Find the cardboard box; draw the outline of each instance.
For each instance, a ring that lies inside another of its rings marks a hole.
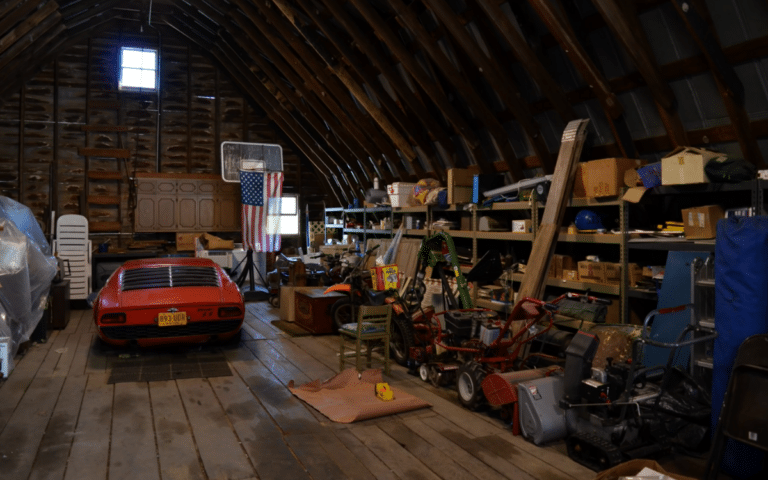
[[[467,215],[465,215],[461,217],[460,222],[460,229],[463,231],[471,231],[473,230],[472,225],[472,217]]]
[[[716,231],[717,221],[724,218],[724,210],[718,205],[707,205],[709,206],[696,207],[682,210],[685,237],[689,239],[710,239],[716,237]]]
[[[644,280],[643,275],[643,269],[636,263],[629,263],[628,266],[629,286],[636,286]]]
[[[399,283],[398,266],[394,264],[390,264],[392,265],[378,266],[370,269],[373,290],[377,290],[381,291],[399,288]]]
[[[705,172],[705,167],[708,162],[713,159],[724,156],[723,154],[699,148],[680,146],[662,158],[661,163],[662,170],[661,175],[663,185],[691,184],[696,183],[708,183],[709,180]]]
[[[472,203],[473,183],[473,172],[468,169],[451,168],[447,170],[447,186],[448,204],[467,203]]]
[[[391,207],[403,207],[410,206],[415,204],[413,192],[414,188],[417,185],[414,183],[396,182],[387,186],[387,191],[389,198]]]
[[[512,233],[532,233],[532,222],[529,218],[524,220],[512,220]]]
[[[567,281],[579,281],[580,279],[578,270],[563,270],[563,279]]]
[[[573,270],[574,266],[573,260],[570,256],[564,255],[560,255],[556,254],[552,256],[548,273],[548,277],[562,279],[564,278],[564,272],[566,269]]]
[[[693,480],[695,478],[669,472],[665,470],[655,460],[641,459],[634,459],[618,465],[598,473],[593,480],[617,480],[621,477],[635,476],[646,467],[657,472],[670,477],[675,480]]]
[[[622,191],[624,184],[624,175],[626,171],[634,169],[642,165],[642,160],[622,158],[608,158],[581,163],[581,177],[586,197],[605,197],[618,196]]]
[[[605,283],[609,285],[620,285],[622,278],[622,267],[620,263],[613,263],[605,262]]]
[[[205,232],[202,236],[202,240],[206,249],[211,250],[229,250],[234,249],[234,240],[226,240],[215,236]]]
[[[195,251],[195,239],[202,237],[203,233],[176,233],[176,251]]]
[[[578,272],[580,281],[605,284],[606,282],[606,262],[579,261],[578,264]]]

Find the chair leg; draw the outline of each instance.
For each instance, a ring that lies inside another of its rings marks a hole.
[[[361,354],[362,342],[360,338],[358,337],[356,341],[356,368],[358,372],[362,372],[361,365]]]
[[[345,341],[342,334],[342,336],[340,336],[340,342],[339,363],[339,370],[340,374],[344,369],[345,359]]]
[[[387,336],[384,340],[384,373],[389,376],[390,373],[390,342]]]
[[[366,343],[366,365],[369,370],[372,366],[372,353],[371,342],[369,339]]]

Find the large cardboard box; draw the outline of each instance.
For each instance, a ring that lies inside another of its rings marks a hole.
[[[413,192],[416,183],[396,182],[387,186],[387,191],[391,207],[404,207],[414,205],[415,203]]]
[[[628,266],[629,286],[636,286],[644,280],[643,275],[643,268],[636,263],[629,263]]]
[[[447,170],[447,192],[449,204],[468,203],[472,203],[473,185],[473,171],[467,169],[453,168]]]
[[[592,480],[617,480],[621,477],[634,477],[643,469],[648,468],[661,474],[666,475],[675,480],[694,480],[694,478],[666,471],[660,464],[653,460],[643,459],[633,459],[598,473]]]
[[[606,262],[578,261],[578,272],[580,280],[584,282],[598,283],[605,284],[606,282]]]
[[[572,270],[576,267],[571,256],[565,255],[554,254],[550,263],[550,267],[548,272],[548,276],[552,278],[564,279],[564,270]]]
[[[185,233],[177,232],[176,237],[176,251],[195,251],[195,238],[201,238],[205,233]]]
[[[710,239],[716,237],[716,229],[717,221],[724,218],[724,210],[718,205],[707,205],[709,206],[696,207],[682,210],[685,237],[691,239]]]
[[[605,283],[611,285],[618,285],[621,283],[622,275],[622,267],[620,263],[613,263],[605,262]]]
[[[661,163],[662,170],[661,175],[662,181],[662,185],[669,185],[703,183],[710,182],[705,172],[705,166],[710,160],[723,156],[723,154],[699,148],[680,146],[662,158]]]
[[[624,175],[627,170],[634,169],[642,165],[642,160],[623,158],[608,158],[580,163],[580,175],[585,197],[607,197],[618,196],[621,192],[624,185]],[[581,187],[578,180],[574,186],[574,195],[575,197]]]

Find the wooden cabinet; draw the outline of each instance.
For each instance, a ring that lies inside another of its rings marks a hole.
[[[138,173],[137,178],[137,204],[135,220],[135,232],[236,231],[240,230],[240,195],[239,184],[226,183],[215,175],[195,174],[147,174]]]

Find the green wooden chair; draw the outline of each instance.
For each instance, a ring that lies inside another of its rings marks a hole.
[[[390,327],[392,312],[390,304],[381,306],[358,306],[358,319],[356,323],[343,324],[339,330],[340,342],[339,371],[343,371],[348,358],[354,356],[356,368],[359,372],[363,370],[361,362],[364,354],[366,359],[366,368],[372,368],[372,347],[382,341],[384,349],[383,364],[383,370],[388,376],[390,372],[389,365]],[[362,350],[365,345],[365,351]]]

